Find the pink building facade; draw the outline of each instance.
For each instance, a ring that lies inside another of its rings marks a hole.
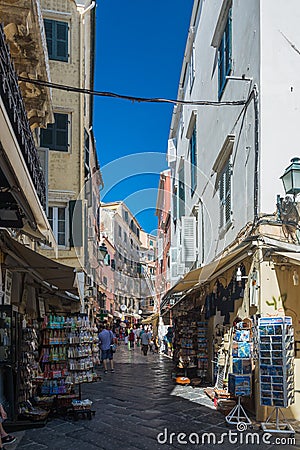
[[[159,312],[161,299],[170,287],[170,279],[171,275],[170,268],[171,264],[170,257],[170,241],[171,237],[170,233],[171,217],[171,170],[166,170],[161,173],[160,176],[156,208],[156,214],[158,218],[157,245],[156,272],[156,284],[155,282],[156,292],[157,309]]]

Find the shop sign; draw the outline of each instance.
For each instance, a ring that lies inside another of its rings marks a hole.
[[[11,304],[11,300],[12,282],[12,272],[11,272],[8,270],[6,270],[5,279],[5,289],[4,300],[4,304],[9,305]]]
[[[45,313],[45,304],[43,299],[42,298],[38,298],[39,305],[39,309],[40,317],[43,318],[44,318],[46,314]]]

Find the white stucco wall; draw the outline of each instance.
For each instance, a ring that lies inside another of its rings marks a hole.
[[[261,14],[261,83],[260,87],[261,103],[261,189],[262,199],[261,208],[264,212],[272,210],[277,194],[284,194],[282,183],[279,177],[284,173],[284,169],[290,164],[290,159],[295,156],[300,156],[300,150],[299,146],[300,138],[300,37],[299,33],[300,13],[300,3],[296,0],[265,0],[260,2]],[[282,33],[287,37],[296,48],[292,48],[291,44],[286,40]]]
[[[184,130],[173,131],[177,138],[177,157],[184,155],[185,160],[186,204],[186,215],[190,215],[194,205],[202,199],[204,207],[204,263],[209,262],[226,247],[229,243],[233,241],[240,230],[247,222],[253,220],[254,212],[253,200],[254,190],[254,105],[250,103],[244,114],[241,114],[243,106],[183,106],[183,113]],[[243,0],[234,2],[232,14],[232,75],[239,77],[243,76],[253,78],[253,82],[229,80],[221,100],[225,101],[246,100],[254,83],[259,83],[259,0],[248,1]],[[218,83],[217,50],[211,44],[222,3],[218,0],[208,2],[203,2],[200,19],[196,30],[194,43],[195,49],[195,77],[192,91],[188,82],[185,87],[185,100],[199,100],[218,101]],[[220,233],[219,226],[220,205],[216,182],[216,175],[212,169],[215,161],[229,133],[235,135],[233,154],[232,199],[232,224],[226,233]],[[197,158],[198,168],[196,192],[192,198],[190,192],[189,141],[186,135],[192,112],[197,112],[197,139],[198,151]],[[172,246],[179,238],[175,232]],[[199,242],[201,232],[198,228]],[[177,171],[179,164],[179,158],[177,164]]]
[[[257,85],[258,95],[259,155],[258,213],[273,213],[276,208],[276,194],[284,195],[282,184],[280,177],[294,156],[300,156],[297,145],[300,139],[300,55],[297,51],[300,46],[299,30],[300,16],[300,3],[296,0],[263,0],[234,0],[232,8],[232,76],[250,78],[250,81],[228,80],[221,101],[246,100],[253,86]],[[177,158],[173,175],[178,179],[178,172],[184,161],[186,190],[185,195],[185,215],[192,215],[193,206],[203,200],[204,244],[204,264],[211,260],[233,241],[243,227],[254,219],[255,128],[254,102],[252,99],[247,107],[237,106],[202,106],[186,105],[182,107],[182,120],[180,120],[181,110],[177,108],[177,120],[173,119],[170,137],[177,139]],[[212,0],[208,2],[202,2],[201,13],[196,23],[194,36],[195,58],[195,76],[192,90],[189,81],[189,67],[187,71],[184,95],[184,100],[199,100],[218,101],[218,80],[217,49],[211,45],[223,2],[219,0]],[[219,230],[220,203],[213,165],[229,133],[235,136],[232,158],[232,223],[227,230]],[[187,132],[193,111],[197,116],[197,164],[198,168],[196,193],[191,197],[189,156],[189,138]],[[177,227],[172,229],[172,247],[179,246],[179,221]],[[185,62],[191,61],[188,51],[191,45],[187,43]],[[198,235],[201,247],[201,220],[199,220]],[[184,67],[180,78],[183,83]],[[296,50],[286,39],[290,39]],[[193,17],[190,25],[195,25]]]

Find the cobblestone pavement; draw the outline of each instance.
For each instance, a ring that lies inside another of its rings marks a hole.
[[[212,447],[214,433],[218,442],[223,432],[223,443],[213,445],[214,448],[231,449],[272,449],[300,448],[292,445],[270,445],[262,441],[262,433],[255,427],[247,432],[256,433],[260,440],[259,446],[255,435],[253,446],[250,439],[246,443],[246,432],[232,435],[229,442],[229,432],[236,433],[236,429],[225,426],[224,416],[214,409],[212,403],[203,392],[201,388],[175,385],[171,378],[172,361],[162,355],[150,354],[146,357],[142,355],[139,348],[131,352],[122,344],[115,355],[115,373],[102,374],[102,381],[84,385],[82,397],[91,399],[97,415],[91,420],[81,420],[77,422],[55,418],[48,421],[45,427],[15,433],[18,439],[16,444],[10,446],[11,450],[41,450],[45,449],[58,450],[100,450],[122,450],[184,449],[207,448]],[[205,432],[210,434],[210,445],[207,437],[203,438]],[[185,433],[185,436],[178,433]]]

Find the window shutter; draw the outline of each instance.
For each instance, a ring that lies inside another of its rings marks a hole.
[[[219,187],[220,205],[220,227],[221,229],[224,225],[224,174],[222,174],[220,178]]]
[[[229,75],[231,71],[232,63],[232,11],[230,10],[228,15],[228,19],[225,32],[226,40],[226,75]]]
[[[82,221],[82,200],[77,200],[75,201],[73,200],[69,202],[69,216],[70,238],[70,247],[81,247],[83,244],[83,240],[82,236],[83,232]]]
[[[177,278],[178,275],[177,270],[177,248],[175,247],[170,249],[170,264],[171,274],[171,278]]]
[[[162,260],[163,258],[163,240],[162,238],[158,238],[157,243],[157,256],[158,260]]]
[[[231,168],[229,163],[228,163],[225,174],[226,178],[226,183],[225,181],[226,189],[226,196],[224,200],[225,200],[225,223],[229,222],[231,217]]]
[[[185,273],[185,264],[181,264],[183,263],[177,265],[177,275],[184,275]]]
[[[55,59],[62,61],[68,61],[68,23],[64,22],[57,22],[59,21],[55,22],[56,28],[56,43],[55,41],[56,49],[56,57]]]
[[[90,207],[92,206],[92,179],[90,178],[86,181],[85,186],[85,197],[87,201],[87,206]]]
[[[182,262],[194,262],[196,259],[196,217],[191,217],[183,216],[182,219]]]
[[[40,134],[40,146],[47,148],[51,150],[63,151],[68,152],[68,114],[54,113],[54,118],[55,122],[52,124],[48,124],[46,129],[41,129]]]
[[[47,44],[48,52],[49,59],[67,62],[68,60],[68,23],[66,22],[52,20],[48,19],[44,19],[44,24]]]
[[[46,38],[49,59],[52,59],[53,55],[53,28],[54,22],[50,20],[46,19],[45,18],[44,23]]]
[[[55,148],[57,150],[64,151],[68,152],[68,114],[60,114],[56,113],[54,114],[55,118],[55,139],[56,137]]]
[[[190,142],[190,153],[191,173],[191,192],[192,196],[195,191],[197,183],[197,140],[196,121],[194,127],[192,134]]]
[[[107,254],[104,259],[104,264],[108,266],[110,265],[110,256],[111,255]]]
[[[184,172],[184,168],[185,167],[181,168],[178,174],[179,179],[178,181],[178,185],[179,203],[179,216],[180,218],[184,215],[185,211],[185,189]]]
[[[174,139],[169,139],[168,142],[168,147],[167,156],[168,162],[169,164],[176,161],[176,140]]]
[[[40,132],[40,143],[41,147],[52,149],[54,145],[54,124],[48,124],[46,129],[41,129]]]
[[[173,221],[176,221],[177,219],[177,188],[174,183],[173,186],[172,198],[173,214]]]

